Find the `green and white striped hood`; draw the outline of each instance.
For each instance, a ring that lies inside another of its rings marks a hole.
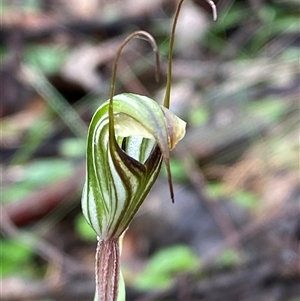
[[[88,222],[98,235],[100,240],[105,240],[119,237],[126,229],[154,183],[159,173],[162,161],[166,163],[168,173],[172,199],[173,195],[170,175],[169,158],[169,150],[173,149],[177,143],[184,136],[186,123],[173,114],[166,108],[161,106],[153,100],[147,97],[129,93],[114,96],[112,102],[107,101],[97,110],[93,117],[89,128],[87,150],[87,174],[82,199],[82,205],[83,213]]]

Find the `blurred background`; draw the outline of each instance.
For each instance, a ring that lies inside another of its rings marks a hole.
[[[186,136],[172,153],[172,168],[175,190],[175,204],[171,204],[164,166],[157,182],[139,211],[125,236],[122,257],[122,267],[127,288],[127,300],[162,301],[172,300],[261,301],[300,301],[299,242],[300,238],[299,203],[299,98],[300,4],[298,0],[216,0],[219,18],[213,23],[210,7],[203,0],[189,0],[184,3],[178,23],[175,43],[171,110],[188,123]],[[127,35],[138,29],[148,30],[156,39],[160,48],[162,71],[159,85],[154,81],[154,56],[146,41],[135,39],[124,50],[118,69],[117,93],[130,92],[148,95],[162,104],[165,88],[169,36],[172,19],[177,2],[173,0],[1,0],[2,26],[0,30],[1,74],[1,190],[1,301],[90,301],[94,294],[94,262],[96,238],[82,216],[80,201],[85,172],[85,147],[88,125],[93,113],[109,96],[111,69],[117,49]]]

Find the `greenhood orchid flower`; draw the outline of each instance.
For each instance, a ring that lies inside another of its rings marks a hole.
[[[93,117],[89,128],[87,148],[87,175],[82,197],[82,207],[84,216],[96,233],[99,240],[96,255],[96,280],[98,300],[117,300],[119,276],[119,238],[126,229],[154,183],[159,173],[162,161],[166,164],[169,175],[171,196],[173,200],[173,192],[169,162],[169,152],[185,134],[185,122],[176,116],[167,109],[148,97],[129,93],[113,96],[97,110]],[[156,50],[155,40],[149,34],[143,31],[137,31],[128,37],[122,45],[116,59],[115,67],[122,49],[130,39],[138,35],[147,37]],[[110,94],[113,95],[114,89],[114,83]],[[114,68],[113,83],[114,79],[116,68]]]
[[[175,115],[169,109],[171,82],[172,56],[175,28],[180,8],[184,0],[181,0],[177,8],[171,34],[166,96],[163,107],[150,98],[145,96],[129,93],[114,95],[116,72],[119,58],[123,49],[132,38],[142,36],[150,42],[156,55],[156,78],[159,73],[159,63],[157,46],[153,37],[145,31],[137,31],[127,37],[117,52],[116,59],[114,65],[110,95],[110,99],[100,106],[93,117],[89,128],[87,146],[87,173],[82,198],[82,210],[87,221],[97,234],[98,238],[98,244],[96,254],[96,292],[95,301],[106,301],[125,300],[122,279],[120,272],[119,259],[120,254],[119,245],[119,239],[127,228],[155,182],[159,173],[163,161],[166,166],[172,202],[174,198],[169,159],[169,153],[184,136],[186,123]]]
[[[84,215],[100,239],[118,238],[125,230],[145,198],[156,179],[163,159],[169,166],[169,149],[173,149],[177,142],[185,135],[185,122],[174,115],[167,109],[159,105],[149,97],[127,93],[114,96],[112,102],[105,103],[98,109],[91,122],[88,135],[87,178],[82,198]],[[109,113],[109,105],[113,105],[113,117]]]

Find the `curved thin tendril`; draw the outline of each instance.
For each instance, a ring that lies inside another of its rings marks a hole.
[[[164,106],[168,108],[169,108],[170,104],[171,83],[172,81],[172,59],[174,44],[175,34],[178,18],[181,8],[182,5],[185,0],[180,0],[180,1],[177,6],[172,26],[172,28],[170,36],[170,41],[168,59],[167,83],[166,87],[166,91],[164,101]],[[211,7],[212,8],[213,16],[213,20],[216,21],[217,19],[217,12],[215,4],[212,0],[205,0]]]
[[[114,63],[112,74],[111,86],[110,89],[109,112],[109,137],[110,135],[109,143],[112,144],[116,145],[115,140],[114,120],[113,115],[113,99],[115,91],[115,86],[116,76],[118,64],[121,54],[121,53],[124,48],[128,43],[130,41],[135,37],[144,36],[151,45],[154,53],[156,62],[155,69],[155,78],[157,82],[159,81],[160,69],[160,64],[158,47],[156,42],[153,36],[149,33],[145,31],[141,30],[133,33],[128,36],[121,45],[118,50],[116,56]]]

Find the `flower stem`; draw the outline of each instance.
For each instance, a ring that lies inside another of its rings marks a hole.
[[[98,243],[96,253],[96,268],[95,272],[96,276],[96,295],[98,299],[95,298],[96,301],[116,301],[118,297],[118,292],[120,273],[120,259],[119,240],[114,238],[114,239],[103,240],[99,240]]]
[[[170,103],[171,92],[172,78],[172,61],[174,45],[176,27],[179,15],[181,8],[182,5],[185,0],[180,0],[178,4],[176,9],[175,14],[173,21],[170,37],[169,51],[168,58],[168,64],[167,79],[166,90],[164,100],[164,106],[169,109]],[[205,0],[211,7],[212,8],[213,16],[213,20],[216,21],[217,17],[217,12],[216,7],[213,1],[211,0]]]

